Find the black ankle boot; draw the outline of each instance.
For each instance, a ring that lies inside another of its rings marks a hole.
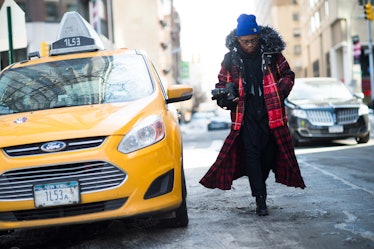
[[[256,196],[256,212],[258,216],[264,216],[268,215],[268,212],[266,202],[266,196]]]

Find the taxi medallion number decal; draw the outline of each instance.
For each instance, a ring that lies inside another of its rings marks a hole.
[[[57,49],[69,47],[78,47],[82,46],[93,45],[94,44],[94,40],[91,38],[82,36],[78,36],[76,37],[69,37],[61,39],[57,41],[52,44],[53,49]]]
[[[80,199],[79,189],[79,185],[77,181],[70,181],[66,182],[48,183],[44,184],[34,185],[33,189],[34,193],[34,197],[35,207],[39,208],[42,207],[46,207],[62,205],[75,204],[79,203]]]

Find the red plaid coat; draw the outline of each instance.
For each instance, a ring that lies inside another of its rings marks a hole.
[[[275,157],[276,161],[273,170],[276,182],[289,186],[305,188],[305,186],[295,154],[291,136],[287,124],[287,119],[284,106],[284,100],[288,95],[292,88],[294,83],[294,74],[291,70],[285,58],[280,52],[274,53],[263,53],[263,64],[264,80],[263,78],[265,103],[268,112],[270,129],[276,140],[277,148]],[[240,70],[230,70],[223,65],[218,77],[220,83],[215,84],[218,87],[224,87],[225,82],[234,82],[237,86],[239,90],[239,102],[235,109],[231,111],[232,124],[230,133],[227,137],[216,160],[200,181],[201,184],[208,188],[218,188],[224,190],[229,190],[234,180],[246,175],[245,168],[245,164],[244,147],[239,134],[243,119],[244,109],[244,93]],[[272,62],[274,66],[270,66],[270,62]]]

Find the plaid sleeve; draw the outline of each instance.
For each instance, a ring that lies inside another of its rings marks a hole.
[[[291,69],[287,61],[283,55],[279,54],[276,62],[279,79],[278,82],[278,87],[281,91],[283,95],[285,99],[289,94],[294,84],[295,75],[293,71]]]

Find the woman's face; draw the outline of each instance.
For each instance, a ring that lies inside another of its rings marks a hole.
[[[250,54],[256,51],[259,45],[259,40],[260,38],[258,34],[252,34],[254,35],[241,36],[237,38],[241,47],[245,52]]]

